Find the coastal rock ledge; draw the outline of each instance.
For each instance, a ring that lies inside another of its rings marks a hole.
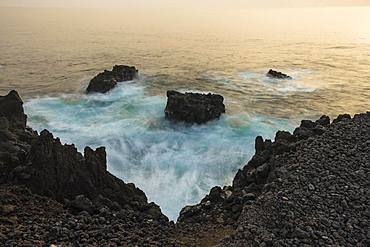
[[[115,65],[112,70],[112,71],[105,70],[104,72],[100,73],[91,80],[86,90],[86,93],[105,93],[109,91],[114,88],[117,84],[118,82],[129,81],[134,80],[138,75],[138,71],[134,66],[120,65]]]
[[[184,122],[189,123],[195,123],[200,124],[205,123],[211,120],[218,119],[225,111],[225,105],[223,104],[224,98],[220,95],[214,94],[186,93],[182,93],[175,91],[167,91],[167,95],[168,99],[166,108],[165,109],[165,113],[166,119],[171,120]]]

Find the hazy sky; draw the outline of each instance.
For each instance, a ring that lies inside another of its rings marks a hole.
[[[0,0],[0,6],[21,6],[44,7],[120,7],[185,7],[220,8],[218,7],[227,8],[265,7],[290,7],[309,6],[356,5],[370,5],[370,0]]]

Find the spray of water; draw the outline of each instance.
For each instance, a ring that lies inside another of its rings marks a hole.
[[[111,92],[103,95],[90,95],[76,94],[50,98],[46,97],[29,100],[25,105],[25,109],[29,117],[29,125],[38,131],[49,129],[64,142],[75,143],[80,152],[87,145],[93,147],[106,146],[108,155],[108,168],[110,172],[128,182],[133,182],[146,193],[150,201],[154,201],[161,206],[163,212],[171,219],[175,220],[178,216],[179,211],[186,205],[197,203],[213,186],[230,184],[237,169],[243,166],[254,152],[254,137],[261,134],[271,138],[277,129],[286,128],[287,121],[268,117],[245,114],[233,115],[225,115],[220,119],[204,125],[190,125],[169,122],[164,119],[163,109],[165,108],[166,98],[158,96],[146,96],[144,87],[132,82],[123,83]]]

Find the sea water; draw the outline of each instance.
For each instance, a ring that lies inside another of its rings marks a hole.
[[[138,82],[123,82],[110,93],[89,95],[79,94],[70,94],[57,97],[43,97],[30,100],[24,105],[29,118],[27,123],[39,132],[45,128],[49,130],[63,142],[74,143],[81,152],[86,145],[93,147],[105,146],[107,148],[108,170],[126,182],[132,182],[146,193],[150,201],[154,201],[161,206],[163,212],[171,219],[176,219],[181,209],[186,205],[196,204],[214,186],[230,185],[236,171],[244,165],[254,152],[254,140],[257,135],[263,135],[268,138],[273,138],[275,130],[292,128],[289,120],[251,114],[226,114],[219,119],[203,125],[176,123],[165,120],[164,113],[166,98],[162,96],[146,96],[144,87]]]
[[[199,202],[214,185],[230,185],[237,170],[245,165],[254,152],[254,139],[258,135],[273,139],[276,129],[291,130],[304,118],[314,119],[326,114],[332,117],[341,113],[356,113],[370,110],[370,30],[370,7],[314,8],[302,8],[214,9],[198,5],[192,9],[155,7],[118,10],[100,9],[0,8],[0,95],[6,94],[11,89],[18,90],[24,102],[29,125],[38,131],[49,129],[65,143],[75,143],[80,152],[87,145],[92,147],[107,146],[108,171],[128,182],[132,182],[144,191],[150,200],[160,205],[164,213],[174,220],[183,206]],[[164,119],[167,90],[210,92],[221,94],[225,97],[226,113],[221,118],[203,125],[190,125],[169,122]],[[141,79],[131,82],[124,82],[107,94],[86,95],[84,91],[92,77],[105,69],[111,69],[114,64],[135,65],[139,70]],[[270,68],[292,75],[293,80],[275,80],[265,76]]]

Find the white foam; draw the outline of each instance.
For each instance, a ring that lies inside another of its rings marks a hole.
[[[244,165],[254,151],[254,136],[261,134],[271,137],[278,127],[286,127],[287,122],[274,119],[267,121],[267,117],[242,115],[238,116],[225,116],[218,120],[205,125],[188,126],[183,124],[173,124],[165,121],[163,112],[166,102],[165,98],[154,96],[145,96],[143,87],[130,83],[123,83],[118,87],[106,95],[66,95],[56,98],[40,98],[31,100],[25,104],[25,109],[29,117],[29,125],[40,131],[45,128],[53,132],[55,136],[59,136],[63,142],[75,143],[80,151],[87,145],[94,147],[106,146],[108,155],[108,168],[112,173],[128,182],[133,182],[146,193],[149,199],[160,205],[164,213],[171,219],[176,219],[180,210],[186,205],[197,203],[213,186],[230,184],[236,170]]]
[[[307,92],[307,93],[316,91],[318,86],[313,84],[309,85],[303,81],[302,77],[303,78],[313,72],[303,69],[296,69],[292,70],[283,71],[292,77],[292,79],[284,80],[270,78],[266,76],[266,72],[262,71],[259,72],[251,71],[240,72],[240,77],[247,81],[253,81],[265,87],[269,91],[281,94],[282,93]]]

